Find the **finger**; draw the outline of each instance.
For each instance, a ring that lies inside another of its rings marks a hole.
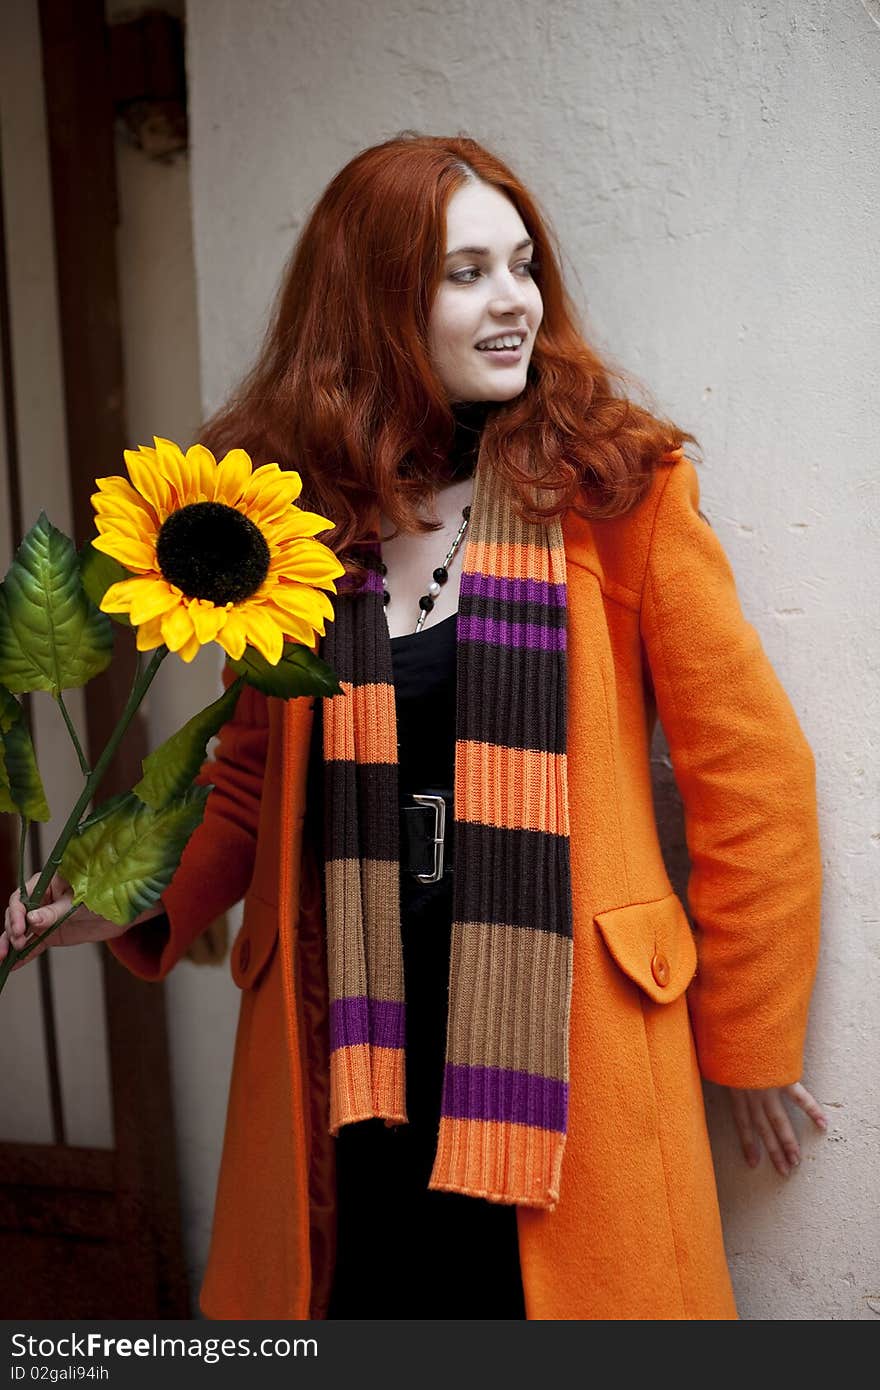
[[[14,950],[19,950],[29,936],[33,934],[26,920],[24,911],[19,904],[10,912],[9,933],[10,943]]]
[[[65,894],[54,902],[44,903],[38,908],[31,911],[27,914],[27,926],[34,934],[41,935],[56,924],[60,918],[66,914],[72,904],[72,894]]]
[[[811,1094],[799,1081],[786,1087],[786,1092],[795,1103],[811,1118],[818,1128],[824,1131],[828,1129],[828,1120],[818,1103]]]
[[[16,950],[20,950],[35,938],[41,935],[51,923],[45,915],[47,909],[41,908],[38,913],[25,915],[23,909],[18,909],[12,918],[10,934],[10,940],[12,947]]]
[[[744,1091],[731,1088],[730,1093],[732,1111],[734,1120],[739,1136],[744,1156],[748,1165],[755,1168],[760,1160],[760,1153],[757,1145],[746,1098]]]
[[[20,896],[19,891],[17,888],[10,896],[9,901],[4,914],[4,930],[8,930],[12,922],[16,904],[20,902]]]
[[[20,891],[17,887],[10,897],[5,924],[11,931],[26,931],[25,918],[25,910],[21,900]]]
[[[759,1092],[750,1092],[748,1098],[749,1107],[753,1123],[765,1145],[770,1158],[781,1175],[787,1176],[789,1172],[789,1166],[773,1127],[764,1109],[764,1095]]]
[[[777,1091],[772,1091],[766,1096],[764,1108],[766,1113],[789,1164],[793,1167],[800,1165],[800,1153],[797,1138],[788,1115]]]

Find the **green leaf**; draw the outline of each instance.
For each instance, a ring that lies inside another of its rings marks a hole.
[[[108,616],[100,612],[82,588],[78,559],[72,541],[49,522],[44,511],[24,538],[0,589],[0,680],[14,694],[43,689],[57,698],[63,690],[82,686],[109,665],[112,655],[112,624]]]
[[[80,822],[77,833],[82,833],[87,828],[103,820],[121,806],[129,800],[130,792],[120,792],[108,798],[85,819]]]
[[[288,698],[311,694],[329,696],[344,693],[333,669],[306,646],[298,643],[285,643],[278,665],[273,666],[254,648],[248,645],[239,661],[229,657],[228,664],[250,684],[266,695]]]
[[[37,764],[34,747],[23,717],[0,736],[3,747],[3,758],[11,795],[20,814],[34,821],[48,821],[51,816]]]
[[[0,686],[0,812],[17,813],[34,821],[48,821],[51,815],[38,768],[35,751],[26,723],[23,708],[4,686]]]
[[[232,683],[217,700],[193,717],[164,743],[144,759],[142,765],[145,776],[132,790],[141,800],[158,811],[175,798],[181,796],[199,772],[205,757],[208,741],[233,714],[243,681],[239,680]]]
[[[6,732],[21,714],[21,709],[18,702],[4,686],[0,685],[0,736]],[[0,813],[18,814],[18,808],[13,799],[8,775],[6,771],[4,745],[0,737]]]
[[[20,704],[4,686],[0,685],[0,733],[5,733],[12,723],[21,717],[22,713]]]
[[[171,882],[189,838],[202,820],[211,786],[189,788],[184,796],[157,811],[147,806],[131,792],[113,799],[117,804],[69,842],[58,869],[72,886],[74,902],[85,902],[90,910],[123,927],[158,900]]]
[[[90,540],[83,545],[78,556],[82,584],[89,598],[100,610],[100,604],[107,590],[114,584],[135,577],[123,565],[112,557],[94,548]],[[133,626],[130,619],[126,613],[113,613],[105,615],[113,621],[129,627]]]

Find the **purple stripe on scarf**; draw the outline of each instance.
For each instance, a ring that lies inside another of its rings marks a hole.
[[[405,1006],[403,1002],[370,999],[366,996],[355,996],[332,1001],[330,1008],[330,1049],[335,1051],[342,1047],[367,1043],[376,1046],[394,1048],[403,1048],[405,1043]]]
[[[335,582],[338,595],[356,593],[360,595],[369,593],[381,595],[383,592],[382,575],[376,571],[371,570],[367,572],[367,576],[362,587],[357,584],[353,575],[341,575]]]
[[[482,572],[462,571],[460,582],[460,597],[477,597],[510,602],[521,602],[538,603],[550,606],[566,607],[566,586],[527,578],[510,578],[488,574]]]
[[[536,1074],[499,1068],[446,1063],[442,1107],[442,1115],[448,1118],[510,1122],[561,1132],[566,1130],[568,1103],[568,1083]]]
[[[546,651],[563,651],[567,646],[565,628],[555,628],[535,623],[517,623],[474,616],[469,617],[459,612],[456,634],[460,640],[484,643],[491,646],[504,646],[514,648],[536,648]]]

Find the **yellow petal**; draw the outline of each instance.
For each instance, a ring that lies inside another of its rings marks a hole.
[[[178,652],[195,633],[188,609],[183,605],[178,605],[156,620],[161,624],[162,638],[171,652]]]
[[[224,624],[226,616],[226,607],[218,607],[209,601],[196,599],[189,606],[189,615],[199,642],[203,644],[214,640],[219,630]]]
[[[147,504],[144,499],[135,489],[128,480],[118,475],[95,479],[98,490],[98,494],[93,495],[91,501],[95,502],[97,496],[122,498],[130,504],[147,510]]]
[[[172,502],[171,489],[155,465],[155,454],[149,459],[144,457],[140,451],[126,450],[124,455],[131,480],[137,490],[153,508],[160,526],[171,510]]]
[[[275,622],[287,640],[312,646],[314,639],[314,628],[308,621],[301,617],[287,613],[269,600],[265,600],[260,607]],[[321,631],[323,636],[323,627]]]
[[[303,616],[311,609],[313,590],[304,585],[288,583],[277,583],[264,595],[278,605],[284,611],[299,616]]]
[[[305,584],[329,587],[334,579],[345,573],[345,568],[329,548],[307,539],[301,539],[294,542],[287,542],[277,550],[270,561],[269,571]]]
[[[201,645],[197,637],[195,635],[179,649],[178,654],[185,662],[190,663],[199,652]]]
[[[183,455],[178,445],[171,441],[154,436],[156,447],[156,466],[161,476],[167,483],[171,490],[172,510],[177,510],[198,498],[191,496],[189,472]]]
[[[127,569],[144,572],[154,572],[156,567],[155,547],[114,533],[94,537],[91,542],[94,548],[120,561]]]
[[[139,577],[116,582],[109,586],[105,592],[99,606],[103,612],[128,613],[139,592],[140,587],[147,581]]]
[[[130,515],[107,515],[97,514],[95,522],[96,529],[100,535],[116,532],[121,535],[146,543],[153,539],[156,533],[153,527],[144,525]]]
[[[226,612],[225,621],[217,636],[216,640],[233,659],[238,660],[242,657],[247,643],[247,635],[241,612],[234,608]]]
[[[302,489],[302,482],[299,474],[277,470],[277,465],[265,465],[254,473],[241,498],[240,507],[255,520],[283,514],[293,506]],[[270,468],[276,469],[274,473],[263,473]]]
[[[138,522],[146,530],[155,533],[158,528],[157,518],[151,506],[138,494],[124,495],[120,493],[95,493],[92,498],[92,504],[96,514],[107,519],[115,517],[127,517]]]
[[[299,473],[291,469],[281,469],[277,463],[273,462],[262,465],[254,470],[247,492],[250,499],[255,500],[263,488],[278,478],[290,480],[295,488],[295,497],[300,495],[302,487],[302,479]]]
[[[323,516],[294,506],[289,512],[272,518],[271,523],[273,530],[279,540],[283,540],[310,537],[333,527],[334,523]]]
[[[216,481],[215,500],[225,503],[230,506],[236,505],[251,478],[252,464],[248,455],[243,449],[231,449],[219,463]]]
[[[134,582],[138,584],[138,591],[131,604],[130,617],[133,623],[140,624],[160,616],[181,601],[179,595],[174,593],[165,579],[153,579],[145,578]]]
[[[283,633],[275,621],[257,605],[242,605],[240,609],[249,641],[265,658],[272,665],[276,665],[283,651]]]
[[[310,622],[317,629],[323,618],[333,619],[334,611],[332,603],[328,596],[320,590],[309,586],[280,583],[267,595],[283,610]]]
[[[188,449],[185,456],[187,465],[192,475],[192,485],[198,490],[199,500],[214,501],[215,497],[217,463],[212,452],[200,444],[195,444]]]
[[[162,644],[163,640],[159,618],[143,623],[137,628],[136,645],[139,651],[151,650]]]

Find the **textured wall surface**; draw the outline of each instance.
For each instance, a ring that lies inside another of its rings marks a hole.
[[[706,1086],[731,1268],[743,1318],[870,1318],[880,1313],[876,1182],[880,819],[878,799],[878,448],[877,71],[880,47],[877,0],[782,0],[778,3],[672,0],[661,8],[622,0],[506,4],[320,0],[193,0],[188,8],[194,228],[204,403],[213,407],[254,355],[282,266],[308,210],[331,177],[356,151],[404,129],[472,134],[511,161],[541,201],[562,243],[566,275],[592,341],[646,383],[662,408],[700,438],[702,502],[732,562],[746,615],[755,624],[814,748],[818,767],[825,864],[824,940],[804,1077],[832,1120],[827,1139],[793,1118],[803,1137],[803,1165],[786,1181],[766,1163],[752,1173],[740,1158],[723,1091]],[[671,864],[682,861],[680,818],[661,737],[655,746],[658,806]]]

